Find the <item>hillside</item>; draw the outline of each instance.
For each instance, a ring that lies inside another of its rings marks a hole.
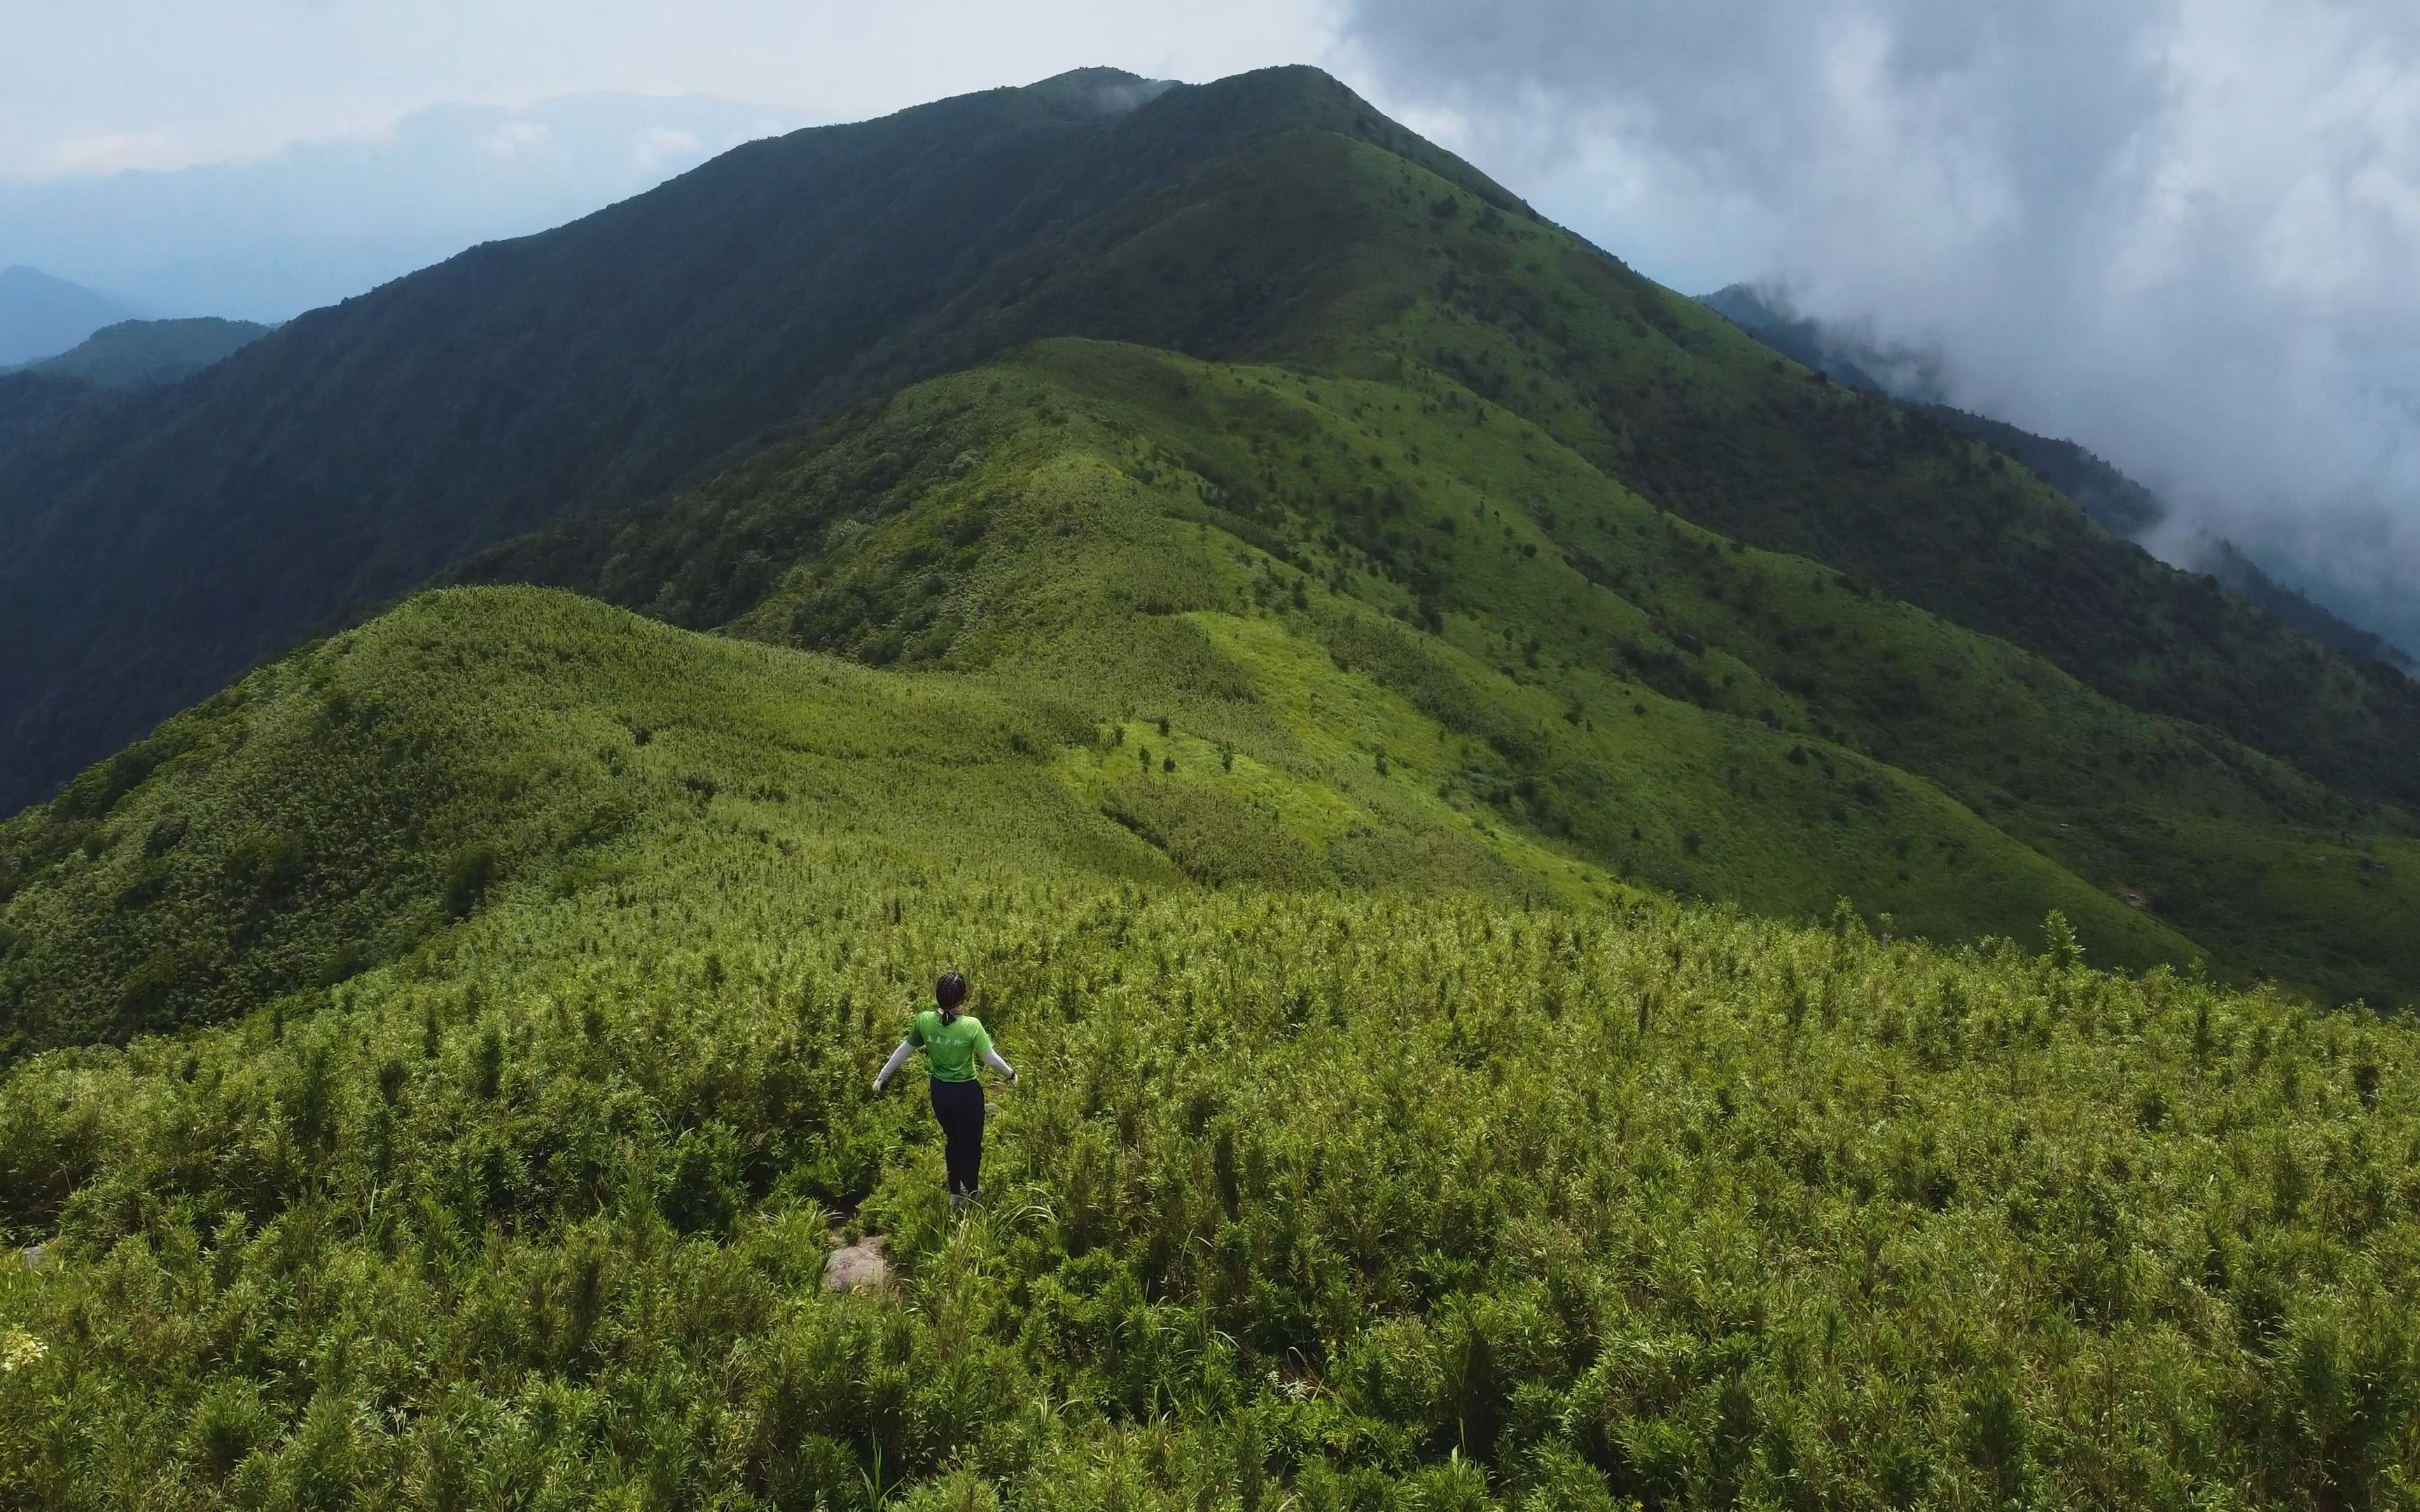
[[[0,450],[36,439],[68,426],[91,423],[91,416],[79,411],[97,411],[113,407],[117,396],[81,380],[22,370],[0,373]]]
[[[107,296],[20,264],[0,270],[0,369],[41,360],[69,350],[103,326],[130,318],[133,313]]]
[[[472,253],[281,330],[151,407],[110,409],[0,457],[0,495],[24,522],[25,551],[0,571],[0,631],[23,652],[0,672],[1,763],[22,802],[302,635],[402,593],[462,554],[559,518],[641,502],[798,426],[1048,335],[1085,335],[1334,376],[1384,378],[1415,362],[1525,417],[1650,502],[1753,546],[1818,562],[1948,621],[2018,645],[2129,708],[2190,720],[2364,800],[2420,801],[2420,687],[2318,646],[2271,617],[2097,531],[2064,498],[1944,426],[1905,424],[1889,407],[1812,384],[1714,316],[1529,215],[1516,200],[1309,69],[1280,69],[1140,98],[1133,79],[1088,74],[748,146],[652,193],[555,232]]]
[[[2403,646],[2375,631],[2352,624],[2304,592],[2278,581],[2237,544],[2226,538],[2205,533],[2199,540],[2196,564],[2231,590],[2320,642],[2395,667],[2409,676],[2420,677],[2420,661]]]
[[[252,676],[2,830],[12,859],[6,982],[12,1028],[178,1029],[123,1048],[54,1049],[0,1072],[0,1497],[11,1504],[420,1504],[1071,1508],[1816,1504],[2397,1505],[2420,1463],[2420,1038],[2404,1023],[2088,968],[2061,922],[1948,952],[1877,937],[1845,911],[1821,929],[1629,899],[1602,873],[1430,787],[1443,741],[1326,656],[1291,657],[1293,569],[1238,560],[1206,516],[1188,525],[1063,446],[1035,462],[1066,478],[1027,507],[1006,499],[974,561],[939,568],[979,581],[991,552],[1125,541],[1138,593],[1198,592],[1226,607],[1089,625],[1066,595],[1010,625],[1021,644],[1088,648],[1093,680],[1041,697],[1016,657],[978,644],[987,618],[882,667],[699,635],[566,594],[470,589],[420,598]],[[997,1091],[985,1207],[962,1223],[941,1200],[929,1120],[912,1097],[865,1088],[922,984],[953,963],[1024,1078]],[[1205,416],[1253,402],[1373,414],[1373,391],[1157,357],[1046,353],[981,379],[1071,408],[1088,375],[1113,398],[1152,379],[1190,383]],[[829,593],[888,581],[940,515],[859,519],[861,575],[814,563],[759,603],[811,623]],[[890,1288],[837,1294],[818,1284],[838,1242],[888,1242]],[[1418,777],[1365,763],[1336,733],[1380,733]],[[948,385],[903,397],[894,418],[937,425]],[[1657,729],[1685,740],[1689,716],[1643,691]]]
[[[1745,548],[1673,520],[1526,424],[1422,367],[1394,380],[1310,379],[1280,368],[1211,364],[1135,348],[1063,341],[906,393],[880,412],[777,446],[657,511],[565,526],[474,560],[465,578],[568,585],[678,623],[896,664],[1018,675],[1062,698],[1073,687],[1123,688],[1133,708],[1171,707],[1199,726],[1223,718],[1134,664],[1182,618],[1250,609],[1282,636],[1210,635],[1232,667],[1213,686],[1334,737],[1371,681],[1404,696],[1438,727],[1351,729],[1366,758],[1555,841],[1640,885],[1786,917],[1823,917],[1838,898],[1941,940],[2014,933],[2054,904],[2077,920],[2098,956],[2134,966],[2190,958],[2185,935],[2232,972],[2271,974],[2335,999],[2403,1004],[2420,991],[2420,843],[2398,811],[2370,817],[2288,767],[2178,721],[2124,709],[2035,656],[1854,588],[1820,564]]]
[[[1603,902],[1637,895],[1600,872],[1422,791],[1409,772],[1379,780],[1334,725],[1294,731],[1233,687],[1240,674],[1184,625],[1125,665],[1123,686],[1051,691],[934,674],[912,677],[678,632],[567,594],[486,590],[429,596],[248,678],[87,775],[52,804],[1,826],[0,1057],[205,1024],[408,953],[508,881],[567,889],[604,885],[699,825],[807,824],[835,864],[863,851],[867,866],[954,872],[963,856],[1030,880],[1264,882],[1302,887],[1388,886]],[[1408,739],[1419,717],[1372,690],[1364,720]],[[1169,734],[1126,703],[1149,693],[1181,723]]]
[[[0,375],[0,771],[32,805],[0,822],[0,1505],[802,1508],[822,1512],[1599,1512],[1673,1507],[2408,1508],[2420,1469],[2420,691],[2110,534],[2050,474],[2086,462],[1825,381],[1557,228],[1310,69],[1186,87],[1097,70],[751,146],[583,223],[457,259],[271,332],[168,385]],[[1023,1075],[993,1085],[984,1200],[954,1211],[921,1092],[868,1084],[944,968]]]
[[[306,632],[407,590],[460,554],[571,511],[639,501],[763,430],[989,354],[1002,338],[970,330],[970,287],[1060,263],[1078,230],[1149,205],[1240,142],[1329,124],[1372,135],[1458,179],[1483,180],[1373,114],[1323,76],[1285,70],[1166,95],[1130,116],[1101,102],[1131,103],[1140,81],[1104,71],[944,101],[888,118],[746,145],[658,189],[553,232],[487,246],[288,324],[157,407],[106,410],[0,456],[0,519],[24,546],[0,565],[0,639],[21,649],[0,671],[0,810],[14,809]],[[1233,290],[1202,289],[1193,298],[1229,303]]]
[[[1748,285],[1732,285],[1699,299],[1762,345],[1844,385],[1916,406],[1927,415],[2019,462],[2113,534],[2139,541],[2169,518],[2167,501],[2109,463],[2075,442],[2039,436],[1997,419],[1963,411],[1940,402],[1945,390],[1937,361],[1857,341],[1813,319],[1792,316]],[[2405,648],[2274,579],[2236,543],[2204,532],[2180,565],[2213,576],[2227,590],[2319,643],[2363,661],[2379,661],[2410,675],[2420,668]]]
[[[265,334],[271,328],[253,322],[207,317],[123,321],[101,328],[70,350],[28,365],[33,372],[115,388],[139,387],[173,382],[219,362]]]

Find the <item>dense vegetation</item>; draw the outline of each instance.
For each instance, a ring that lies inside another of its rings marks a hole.
[[[471,549],[572,513],[648,499],[706,463],[925,376],[962,369],[1039,337],[1078,333],[1338,376],[1385,378],[1413,361],[1533,422],[1653,503],[1750,544],[1824,563],[1880,591],[2032,651],[2126,705],[2199,722],[2361,798],[2420,799],[2420,686],[2319,647],[2242,603],[2101,533],[2053,491],[1941,425],[1910,424],[1888,405],[1810,382],[1714,316],[1530,216],[1517,201],[1309,69],[1280,69],[1165,93],[1120,116],[1133,81],[1080,76],[746,147],[653,193],[548,235],[485,248],[287,327],[152,405],[107,408],[0,455],[0,500],[23,548],[0,564],[0,634],[17,652],[0,670],[2,804],[30,798],[262,656],[398,592]]]
[[[1143,743],[1230,778],[1179,719],[1104,729],[940,669],[885,671],[669,629],[558,594],[435,594],[260,674],[170,728],[73,845],[19,886],[10,964],[59,980],[111,937],[92,905],[51,911],[149,849],[194,866],[124,909],[253,920],[249,936],[209,944],[228,972],[259,971],[223,1026],[23,1059],[0,1087],[0,1240],[43,1245],[39,1265],[0,1267],[0,1501],[63,1505],[1391,1506],[2407,1504],[2420,1463],[2420,1343],[2404,1302],[2420,1277],[2420,1043],[2408,1026],[2160,971],[2135,980],[2089,970],[2064,921],[1958,952],[1878,938],[1848,910],[1815,929],[1636,900],[1588,870],[1430,814],[1475,859],[1435,896],[1400,864],[1300,887],[1234,880],[1215,891],[1085,800]],[[998,1097],[985,1210],[954,1222],[922,1107],[864,1085],[922,985],[954,962],[1025,1081]],[[1385,807],[1306,753],[1255,779],[1292,834],[1324,803]],[[895,1288],[837,1296],[818,1286],[828,1247],[860,1232],[888,1236]],[[336,848],[292,858],[276,892],[227,858],[308,810]],[[380,939],[384,964],[325,966],[346,939]],[[455,844],[469,810],[494,849]]]
[[[71,349],[29,365],[31,371],[107,387],[140,387],[172,382],[218,363],[266,333],[270,328],[259,323],[213,317],[121,321],[100,329]]]
[[[1653,888],[1811,918],[1845,894],[1866,914],[1947,941],[2015,932],[2054,905],[2070,913],[2102,959],[2134,966],[2190,959],[2181,933],[2236,971],[2271,974],[2338,1000],[2405,1003],[2420,989],[2420,843],[2398,810],[2367,813],[2285,766],[2180,722],[2130,711],[2015,649],[1868,593],[1816,563],[1738,548],[1663,514],[1529,425],[1417,363],[1384,380],[1315,379],[1277,368],[1214,365],[1124,347],[1063,342],[912,391],[883,410],[774,448],[657,511],[561,527],[473,562],[470,576],[570,585],[680,623],[891,663],[1014,674],[1063,696],[1103,680],[1103,645],[1180,685],[1200,655],[1166,642],[1174,615],[1205,626],[1223,660],[1174,706],[1217,740],[1250,739],[1234,708],[1290,711],[1306,733],[1349,733],[1363,753]],[[1404,697],[1420,721],[1355,724],[1349,713],[1380,689]],[[1267,628],[1249,638],[1222,626],[1240,609]],[[2053,877],[2062,872],[2101,890],[2088,902]]]
[[[1315,74],[1285,69],[1194,90],[1088,74],[753,147],[581,225],[464,258],[287,327],[164,390],[0,377],[0,507],[27,549],[0,565],[0,764],[31,795],[97,746],[325,619],[334,632],[242,675],[0,825],[0,1504],[1585,1510],[1623,1506],[2413,1506],[2420,1472],[2420,693],[2113,539],[2046,483],[1949,422],[1827,385],[1561,233]],[[865,1084],[927,983],[954,964],[1026,1081],[999,1100],[985,1207],[953,1216],[923,1110]],[[828,1291],[834,1244],[886,1241],[891,1284]],[[341,624],[480,546],[441,589]]]
[[[1027,89],[995,89],[871,121],[747,144],[659,189],[544,235],[483,246],[340,305],[309,313],[151,405],[93,409],[0,451],[0,524],[14,545],[0,573],[0,811],[12,810],[268,655],[404,591],[464,552],[570,512],[639,500],[769,428],[987,355],[1007,339],[1174,315],[1211,336],[1233,330],[1238,291],[1218,285],[1161,292],[1141,311],[1081,310],[1030,295],[1041,270],[1080,285],[1099,281],[1104,240],[1133,221],[1183,210],[1175,193],[1202,165],[1274,132],[1331,127],[1365,136],[1511,206],[1512,198],[1309,70],[1282,70],[1169,94],[1128,117],[1104,101],[1132,102],[1139,80],[1094,69]]]
[[[1854,340],[1819,322],[1788,315],[1747,285],[1731,285],[1701,301],[1771,349],[1846,385],[1908,401],[1931,417],[2020,462],[2114,535],[2139,540],[2168,517],[2168,504],[2149,489],[2080,445],[2033,434],[1999,420],[1961,410],[1938,402],[1943,390],[1938,374],[1920,358]],[[2378,660],[2410,674],[2420,668],[2412,656],[2381,634],[2349,623],[2302,592],[2281,585],[2232,541],[2206,535],[2190,564],[2215,577],[2226,588],[2319,642],[2363,660]]]

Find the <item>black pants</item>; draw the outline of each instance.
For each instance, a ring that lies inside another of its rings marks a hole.
[[[970,1195],[979,1188],[985,1119],[985,1096],[979,1080],[954,1082],[934,1079],[929,1082],[933,1112],[944,1134],[948,1189],[953,1196]]]

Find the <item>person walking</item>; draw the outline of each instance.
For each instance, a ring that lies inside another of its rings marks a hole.
[[[932,1110],[944,1134],[947,1180],[952,1206],[956,1209],[979,1200],[985,1111],[983,1091],[977,1077],[977,1063],[986,1065],[1015,1085],[1018,1073],[997,1053],[980,1019],[962,1011],[969,990],[964,976],[952,970],[939,977],[935,987],[936,1009],[920,1011],[874,1080],[874,1090],[877,1096],[913,1051],[921,1047],[926,1054]]]

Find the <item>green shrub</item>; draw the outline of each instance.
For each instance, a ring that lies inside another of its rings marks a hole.
[[[474,841],[455,851],[446,863],[443,905],[448,918],[458,919],[468,917],[501,872],[503,859],[496,846],[488,841]]]

